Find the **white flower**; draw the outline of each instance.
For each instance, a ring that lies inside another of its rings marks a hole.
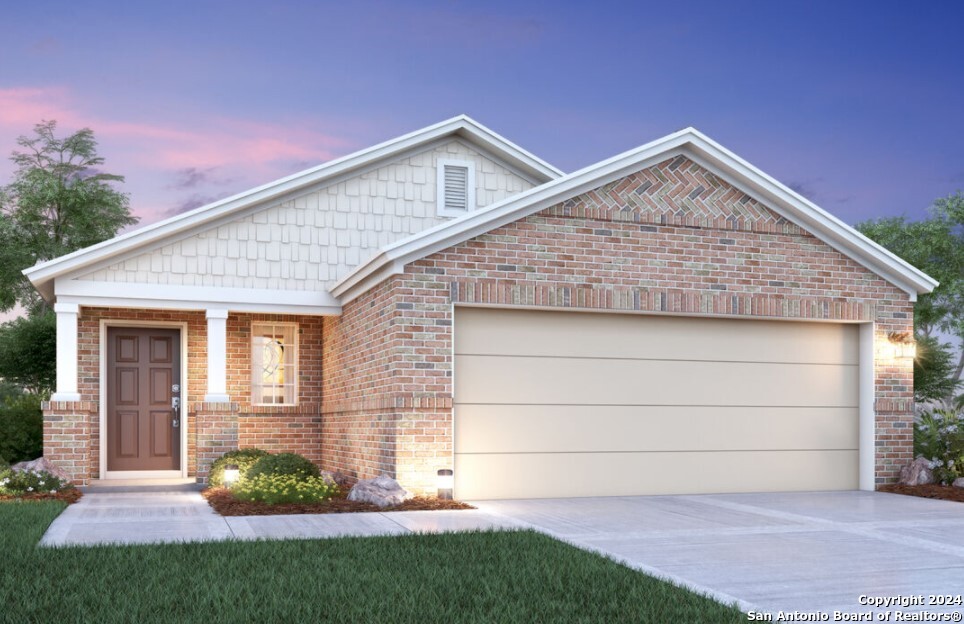
[[[27,491],[30,492],[34,491],[33,490],[33,487],[27,487]]]

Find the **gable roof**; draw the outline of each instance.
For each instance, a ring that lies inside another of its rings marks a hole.
[[[390,160],[406,152],[448,137],[459,137],[496,155],[538,183],[545,182],[562,176],[563,172],[467,116],[458,116],[269,183],[121,235],[111,239],[33,266],[22,271],[47,300],[53,297],[53,279],[183,233],[196,230],[239,211],[319,183],[371,166],[377,162]]]
[[[345,304],[393,274],[401,274],[407,264],[522,218],[664,160],[682,154],[764,203],[769,208],[903,290],[915,301],[918,294],[930,293],[939,283],[935,280],[810,201],[693,128],[687,128],[463,216],[383,247],[381,251],[335,283],[330,292]]]

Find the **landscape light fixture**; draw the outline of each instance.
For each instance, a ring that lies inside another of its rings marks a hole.
[[[454,480],[454,474],[452,469],[439,469],[437,473],[437,495],[440,500],[452,500],[453,496]]]
[[[230,464],[225,466],[223,477],[223,482],[226,487],[230,488],[239,480],[239,467],[235,464]]]

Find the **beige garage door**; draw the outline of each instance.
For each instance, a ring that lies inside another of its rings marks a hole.
[[[455,468],[457,496],[464,499],[855,489],[858,483],[858,336],[856,326],[839,324],[460,308],[455,313]]]

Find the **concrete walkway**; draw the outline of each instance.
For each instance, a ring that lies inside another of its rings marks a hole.
[[[881,493],[859,492],[806,493],[631,497],[494,501],[473,503],[481,510],[516,520],[581,548],[606,554],[634,568],[675,582],[730,603],[737,601],[743,609],[776,613],[781,610],[820,611],[833,616],[833,612],[868,612],[872,608],[858,604],[859,596],[964,595],[964,504]],[[882,607],[876,611],[964,612],[964,606]]]
[[[476,510],[367,513],[225,517],[216,514],[198,492],[129,492],[125,493],[88,493],[77,503],[68,507],[50,526],[40,542],[44,546],[167,543],[238,539],[242,540],[387,535],[422,532],[426,533],[507,528],[518,528],[520,524],[510,519]]]

